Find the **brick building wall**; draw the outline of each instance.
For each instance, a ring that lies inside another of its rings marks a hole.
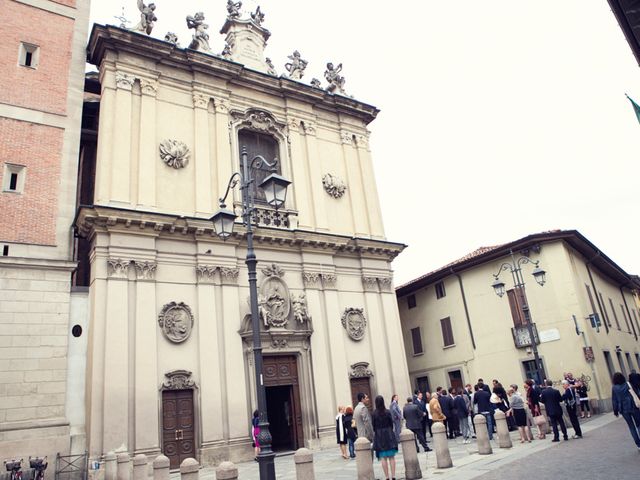
[[[82,321],[74,312],[71,289],[71,275],[75,267],[71,247],[71,225],[75,209],[75,197],[89,9],[90,0],[0,0],[0,201],[0,450],[4,458],[26,458],[33,455],[55,458],[56,454],[84,451],[83,438],[83,397],[81,391],[69,392],[69,377],[82,377],[82,365],[76,366],[69,361],[71,350],[77,352],[84,337],[74,338],[70,332],[74,324]],[[25,46],[38,48],[34,65],[23,66]],[[13,188],[7,179],[15,179],[15,169],[20,172],[20,189]]]
[[[0,102],[17,106],[35,109],[41,111],[62,114],[66,113],[68,81],[68,74],[71,58],[71,45],[74,23],[73,19],[43,10],[37,10],[30,6],[11,0],[0,0],[0,8],[2,23],[0,30],[0,72]],[[18,66],[21,41],[39,47],[37,68]]]
[[[55,233],[58,190],[60,170],[60,154],[62,147],[63,133],[62,129],[4,118],[0,118],[0,162],[7,162],[24,166],[24,190],[20,193],[4,192],[0,193],[0,235],[0,242],[29,243],[43,245],[55,245]],[[0,183],[4,181],[4,168],[0,172]]]

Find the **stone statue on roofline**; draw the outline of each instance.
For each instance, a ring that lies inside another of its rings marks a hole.
[[[285,64],[285,68],[289,73],[289,77],[292,79],[301,79],[307,66],[308,62],[301,58],[300,52],[296,50],[293,54],[287,57],[292,61]]]
[[[206,52],[212,52],[209,43],[209,36],[207,32],[208,24],[204,23],[205,18],[203,12],[196,12],[194,16],[188,15],[186,18],[186,22],[189,29],[194,29],[194,33],[192,37],[192,40],[189,46],[190,49],[199,50]]]
[[[268,56],[265,60],[265,62],[267,65],[268,69],[267,73],[270,75],[276,76],[278,75],[274,65],[273,64],[273,63],[269,57]]]
[[[177,46],[179,46],[178,39],[178,38],[176,34],[172,32],[167,32],[167,33],[164,38],[165,41]]]
[[[144,5],[143,0],[138,0],[137,3],[138,8],[140,11],[140,21],[133,29],[133,30],[142,32],[150,35],[154,26],[154,22],[157,21],[157,17],[155,15],[155,11],[156,7],[154,3],[149,3],[148,5]]]
[[[235,2],[232,0],[227,0],[227,4],[228,18],[232,19],[233,18],[238,18],[240,15],[240,8],[242,7],[242,3],[241,1]],[[258,9],[259,11],[259,6]]]
[[[250,14],[251,19],[257,26],[261,26],[264,20],[265,15],[261,10],[260,6],[257,6],[257,8],[255,12]]]
[[[231,59],[232,52],[231,51],[231,47],[227,42],[222,52],[221,51],[221,55],[224,59],[229,60]]]
[[[345,94],[344,87],[345,81],[344,77],[340,75],[342,69],[342,65],[341,63],[334,67],[333,63],[329,62],[326,69],[324,74],[325,78],[329,84],[326,90],[331,93]]]

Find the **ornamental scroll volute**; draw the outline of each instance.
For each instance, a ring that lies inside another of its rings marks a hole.
[[[181,343],[188,339],[193,328],[194,322],[194,317],[189,306],[182,302],[178,303],[174,302],[170,302],[164,306],[158,317],[158,322],[164,336],[170,341],[174,343]]]
[[[283,327],[287,324],[291,306],[291,299],[288,287],[282,279],[284,272],[282,268],[275,264],[273,264],[261,272],[266,276],[261,285],[258,301],[260,314],[265,327]]]

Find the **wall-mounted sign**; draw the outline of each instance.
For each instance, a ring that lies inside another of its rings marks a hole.
[[[555,341],[560,339],[560,333],[558,329],[551,329],[547,330],[541,331],[539,333],[540,342],[543,343],[548,342]]]

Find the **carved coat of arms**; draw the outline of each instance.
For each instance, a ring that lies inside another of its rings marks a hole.
[[[272,264],[271,266],[262,270],[262,272],[266,277],[262,283],[258,299],[260,313],[265,327],[282,327],[286,325],[289,315],[291,306],[290,295],[288,287],[281,277],[284,275],[284,271],[277,264]]]
[[[349,307],[345,309],[341,319],[342,324],[350,338],[356,341],[360,340],[364,337],[366,330],[367,322],[362,308],[357,308]]]
[[[165,337],[170,341],[174,343],[180,343],[184,341],[190,336],[194,323],[194,317],[189,306],[182,302],[178,303],[172,302],[165,305],[159,315],[158,322],[161,329]]]

